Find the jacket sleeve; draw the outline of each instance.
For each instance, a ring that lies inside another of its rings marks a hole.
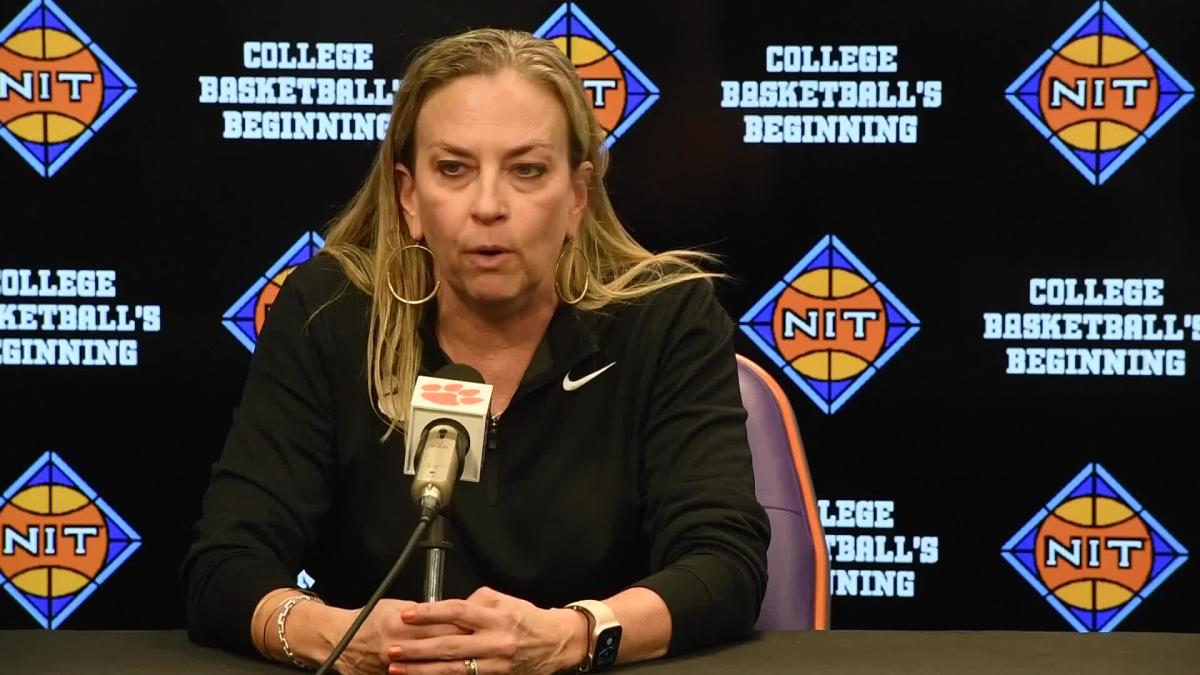
[[[199,519],[193,529],[194,538],[180,571],[186,594],[186,624],[189,637],[196,642],[255,654],[250,634],[251,616],[261,597],[274,588],[294,587],[304,552],[314,545],[318,524],[331,503],[329,472],[332,461],[333,421],[330,382],[313,334],[319,326],[308,319],[317,305],[304,300],[302,289],[313,265],[305,264],[293,271],[271,307],[250,362],[243,393],[219,460],[214,464]]]
[[[651,545],[651,570],[659,570],[634,585],[650,588],[663,598],[672,618],[671,655],[749,635],[757,619],[767,580],[767,548],[770,536],[769,520],[756,498],[751,457],[737,375],[731,320],[717,301],[709,283],[689,282],[680,292],[684,298],[667,310],[674,315],[654,319],[655,326],[666,321],[657,370],[650,385],[652,391],[645,419],[643,479],[647,501],[644,528]]]

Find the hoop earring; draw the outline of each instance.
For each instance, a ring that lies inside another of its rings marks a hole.
[[[409,305],[420,305],[425,303],[432,299],[436,294],[440,287],[440,280],[436,280],[433,288],[429,294],[418,300],[414,300],[402,297],[396,292],[392,282],[392,276],[390,272],[392,259],[407,250],[415,248],[425,251],[430,257],[431,263],[431,271],[435,255],[430,249],[420,244],[411,244],[394,251],[388,257],[385,263],[384,278],[389,291],[395,299],[402,303]]]
[[[581,301],[587,294],[590,282],[590,262],[581,248],[575,245],[572,239],[570,246],[562,251],[556,263],[554,289],[559,298],[565,303],[570,305],[574,305]],[[578,296],[572,299],[566,298],[558,281],[560,267],[564,257],[568,252],[577,253],[582,256],[585,262],[585,281],[583,289]]]

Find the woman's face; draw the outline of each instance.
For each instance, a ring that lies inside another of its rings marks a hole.
[[[413,142],[413,167],[396,164],[398,195],[411,237],[422,241],[435,253],[435,276],[466,303],[516,307],[538,299],[553,299],[555,266],[564,241],[575,237],[587,202],[587,182],[593,167],[587,161],[573,171],[568,159],[568,135],[565,109],[556,95],[507,68],[495,74],[458,77],[428,96],[418,114]]]

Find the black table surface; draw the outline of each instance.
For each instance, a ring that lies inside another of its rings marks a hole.
[[[617,672],[701,675],[721,673],[888,674],[980,673],[984,674],[1083,673],[1087,675],[1161,673],[1200,673],[1200,634],[1136,633],[1083,634],[1064,632],[970,632],[840,631],[760,633],[750,640],[699,653],[620,668]],[[189,643],[183,631],[56,631],[0,630],[0,668],[5,673],[127,675],[131,673],[196,674],[265,674],[300,671],[284,666],[246,658]]]

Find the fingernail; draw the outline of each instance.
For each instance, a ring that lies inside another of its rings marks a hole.
[[[395,659],[400,659],[403,655],[403,649],[398,646],[392,646],[394,647],[389,647],[388,652],[389,657]]]
[[[401,617],[406,622],[411,620],[415,618],[416,614],[415,610],[409,609],[402,612]]]
[[[400,664],[391,664],[388,669],[389,675],[403,675],[405,672],[405,667]]]

